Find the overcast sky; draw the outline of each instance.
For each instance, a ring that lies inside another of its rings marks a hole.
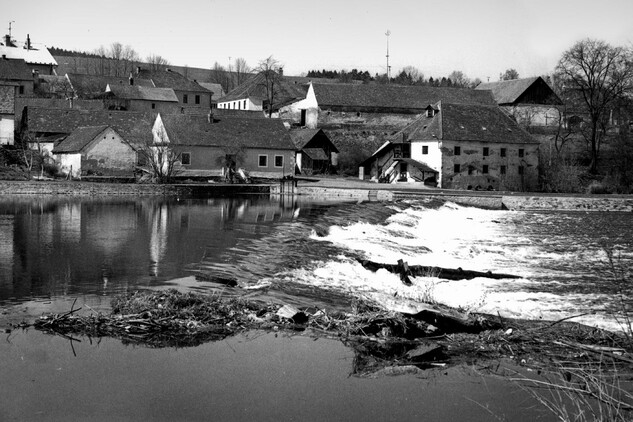
[[[615,45],[633,45],[633,0],[400,0],[383,1],[371,0],[270,0],[147,0],[31,0],[25,2],[2,0],[5,34],[12,20],[12,36],[22,42],[28,33],[34,43],[89,52],[117,41],[131,46],[144,58],[151,53],[161,55],[175,65],[210,68],[216,61],[226,66],[230,58],[243,57],[251,67],[271,54],[284,65],[286,74],[298,75],[312,69],[362,69],[374,74],[386,72],[387,40],[393,76],[406,65],[416,66],[428,77],[446,76],[454,70],[461,70],[470,78],[498,80],[499,73],[514,67],[523,78],[552,72],[562,52],[581,39],[588,37],[601,39]]]

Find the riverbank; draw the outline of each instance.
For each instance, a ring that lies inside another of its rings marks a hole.
[[[289,181],[253,184],[197,183],[161,185],[149,184],[105,183],[74,181],[0,181],[0,195],[55,195],[78,196],[106,196],[121,195],[148,196],[161,195],[181,197],[223,197],[239,194],[294,195],[345,200],[364,201],[391,201],[421,198],[447,200],[463,205],[491,209],[523,210],[600,211],[633,212],[633,195],[580,195],[504,192],[444,190],[416,184],[381,184],[353,179],[334,178],[322,179],[298,179]]]

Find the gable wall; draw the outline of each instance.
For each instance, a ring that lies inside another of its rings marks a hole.
[[[114,131],[110,127],[89,144],[82,155],[81,169],[83,174],[94,173],[100,175],[115,175],[130,174],[133,172],[137,162],[137,155],[135,150],[128,144]]]

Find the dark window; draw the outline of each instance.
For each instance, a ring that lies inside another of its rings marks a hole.
[[[284,162],[284,158],[283,155],[275,155],[274,160],[274,166],[279,168],[283,167]]]
[[[24,86],[20,85],[19,88],[19,94],[24,94],[25,90],[24,91]]]
[[[500,173],[501,175],[505,175],[506,173],[506,166],[502,165],[501,167],[500,165]]]
[[[488,174],[489,170],[488,165],[483,165],[482,172],[484,174]]]
[[[200,104],[200,95],[195,95],[195,104]]]
[[[519,166],[518,169],[518,173],[519,175],[523,175],[524,173],[524,168],[523,166]]]
[[[506,157],[506,148],[501,148],[500,151],[500,156],[502,157]]]
[[[184,165],[190,165],[191,163],[191,154],[188,152],[183,152],[181,155],[181,164]]]
[[[483,156],[489,156],[489,147],[484,147],[483,150]]]
[[[156,104],[154,103],[152,103],[151,106],[152,109],[155,109],[156,108]]]
[[[461,147],[457,146],[455,146],[454,149],[454,155],[461,155]]]
[[[394,158],[402,158],[402,149],[401,145],[394,145]]]
[[[423,146],[422,149],[422,154],[428,154],[428,146]]]
[[[185,94],[183,96],[183,103],[186,103],[184,104],[188,103],[188,96],[189,95]]]
[[[301,109],[300,114],[300,126],[305,126],[306,124],[306,120],[307,110],[303,109]]]
[[[268,161],[268,156],[266,155],[259,155],[258,160],[258,166],[261,167],[266,167],[268,166],[267,159]]]
[[[519,149],[518,152],[518,156],[520,157],[524,157],[524,149]]]
[[[460,171],[460,164],[454,164],[454,173],[459,173]]]

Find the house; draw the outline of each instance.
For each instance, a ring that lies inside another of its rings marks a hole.
[[[275,74],[268,77],[261,71],[232,90],[223,97],[218,99],[218,109],[228,109],[265,111],[273,117],[279,117],[291,123],[295,123],[299,126],[306,126],[315,129],[317,124],[316,101],[311,84],[296,84],[288,81],[281,75]],[[270,95],[272,90],[273,103],[270,105]],[[275,81],[271,86],[270,80]]]
[[[33,93],[33,77],[29,69],[24,60],[20,59],[11,60],[3,58],[0,61],[0,145],[14,145],[14,140],[16,103],[16,99],[21,96]]]
[[[9,35],[5,35],[0,44],[0,57],[15,60],[15,59],[24,60],[31,72],[46,75],[54,75],[57,65],[56,61],[45,46],[32,43],[28,34],[26,42],[22,43],[16,41]]]
[[[212,93],[212,101],[211,99],[213,109],[217,108],[217,99],[223,97],[225,94],[221,84],[217,83],[207,82],[203,82],[197,81],[198,84]]]
[[[25,107],[20,124],[19,131],[29,137],[38,149],[51,151],[59,141],[74,132],[78,127],[108,126],[115,130],[125,141],[133,145],[148,144],[152,142],[151,128],[156,115],[151,113],[143,113],[124,111],[96,110],[91,109]]]
[[[150,70],[137,67],[136,73],[130,76],[135,80],[138,79],[150,80],[155,88],[168,88],[173,89],[177,97],[182,113],[191,112],[196,113],[201,111],[205,113],[212,108],[212,92],[204,88],[196,82],[189,79],[183,75],[169,68],[158,70]]]
[[[562,101],[545,80],[541,76],[494,82],[482,83],[476,87],[476,91],[487,90],[491,91],[496,103],[505,111],[516,119],[518,123],[525,127],[538,126],[556,126],[560,123]]]
[[[155,146],[169,145],[180,157],[181,170],[178,175],[185,177],[203,177],[224,176],[229,169],[234,170],[241,168],[254,177],[275,178],[293,174],[295,166],[295,147],[282,121],[275,119],[232,117],[225,116],[217,117],[209,113],[208,115],[179,114],[165,115],[161,114],[157,116],[152,130]]]
[[[55,160],[61,172],[75,178],[79,178],[83,175],[114,176],[129,176],[133,174],[139,160],[138,151],[143,145],[133,144],[127,140],[113,128],[107,125],[87,126],[79,127],[55,146],[52,151]]]
[[[296,156],[295,161],[296,165],[295,174],[308,174],[327,173],[332,170],[332,166],[336,166],[339,151],[322,129],[298,129],[290,131],[290,135],[296,148]]]
[[[178,99],[173,89],[169,88],[161,88],[133,85],[107,84],[103,98],[105,108],[111,110],[124,110],[140,112],[175,113],[179,112],[180,106]]]
[[[420,182],[410,170],[411,166],[423,171],[417,163],[424,164],[426,168],[437,172],[437,185],[442,188],[453,189],[499,189],[530,190],[536,188],[538,180],[538,142],[497,106],[470,104],[451,104],[444,101],[428,106],[425,113],[396,134],[369,159],[363,163],[363,172],[378,180]],[[413,163],[402,159],[412,159]]]
[[[105,91],[108,86],[112,87],[116,85],[121,86],[155,87],[154,83],[150,80],[132,76],[124,77],[71,73],[67,73],[66,76],[77,99],[89,99],[102,98]]]

